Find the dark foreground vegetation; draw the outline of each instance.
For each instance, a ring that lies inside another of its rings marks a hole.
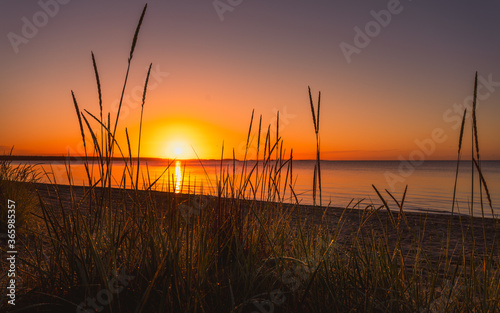
[[[234,167],[221,168],[211,196],[156,192],[156,181],[148,178],[147,171],[133,155],[129,140],[122,146],[115,139],[120,111],[114,119],[102,113],[101,92],[97,63],[92,55],[97,84],[100,112],[96,115],[81,110],[74,95],[74,104],[87,156],[83,158],[88,180],[85,186],[60,186],[51,172],[43,173],[53,184],[37,184],[37,169],[32,166],[15,166],[7,156],[0,162],[0,192],[3,228],[10,198],[16,202],[16,285],[15,306],[8,303],[9,272],[10,264],[3,255],[0,282],[2,286],[1,311],[38,312],[475,312],[497,312],[500,308],[500,266],[496,235],[498,228],[496,219],[404,213],[404,197],[397,199],[388,192],[377,192],[383,204],[360,207],[355,203],[344,209],[282,204],[285,197],[295,196],[293,188],[293,154],[285,155],[277,124],[276,135],[271,136],[271,130],[262,131],[263,125],[253,126],[253,115],[248,133],[247,148],[254,132],[258,142],[258,163],[245,164],[239,174]],[[316,110],[310,100],[317,141],[317,162],[313,189],[321,204],[321,178],[319,140],[319,99]],[[475,169],[485,201],[484,208],[491,208],[487,187],[481,172],[477,140],[473,144]],[[125,164],[121,177],[112,177],[113,161],[117,154]],[[133,39],[128,66],[132,60],[145,8]],[[146,78],[141,113],[141,126],[148,82]],[[462,122],[458,151],[460,160],[464,127]],[[472,135],[477,138],[474,102]],[[7,237],[3,236],[1,249],[7,254]],[[71,166],[67,163],[67,175],[71,177]],[[140,157],[140,143],[135,153]],[[121,187],[113,188],[115,179]],[[166,191],[175,189],[169,184]]]

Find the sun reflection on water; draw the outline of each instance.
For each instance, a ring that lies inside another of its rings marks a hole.
[[[181,165],[181,161],[177,160],[175,166],[175,173],[174,177],[175,185],[175,193],[179,193],[181,192],[182,180],[182,174]]]

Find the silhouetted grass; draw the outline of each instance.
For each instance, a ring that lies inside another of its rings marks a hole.
[[[7,234],[7,226],[8,216],[7,212],[8,208],[8,200],[16,198],[17,206],[15,224],[18,229],[17,232],[24,230],[31,218],[31,214],[33,210],[38,204],[38,199],[32,184],[37,182],[39,178],[35,165],[26,164],[14,165],[10,159],[0,159],[0,234],[6,238]],[[11,156],[14,148],[12,148],[9,154]]]

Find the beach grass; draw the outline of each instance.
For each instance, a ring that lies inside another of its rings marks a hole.
[[[40,176],[38,173],[35,165],[28,164],[20,165],[13,165],[9,157],[13,154],[14,146],[7,157],[0,160],[0,235],[6,237],[7,233],[8,211],[8,197],[13,197],[19,200],[19,209],[16,215],[16,224],[22,231],[30,221],[31,215],[35,207],[39,206],[35,189],[29,184],[37,182]]]
[[[254,118],[253,111],[246,141],[247,152],[254,133],[257,138],[257,163],[244,158],[240,173],[236,173],[235,156],[231,165],[224,166],[221,158],[217,179],[198,194],[186,194],[156,191],[158,179],[150,180],[144,167],[140,168],[140,142],[137,150],[130,145],[129,134],[126,129],[127,142],[122,146],[116,139],[120,110],[115,118],[103,116],[100,83],[96,59],[92,53],[99,98],[99,115],[81,109],[73,92],[73,101],[83,142],[87,142],[82,160],[87,174],[86,186],[58,185],[55,175],[46,172],[52,183],[37,186],[40,201],[24,234],[19,236],[18,273],[22,280],[18,290],[16,306],[8,306],[6,296],[2,298],[2,310],[16,312],[356,312],[498,312],[500,304],[500,265],[496,239],[497,223],[495,219],[459,215],[441,216],[404,213],[405,190],[401,199],[374,187],[383,205],[373,204],[361,207],[358,202],[336,212],[333,219],[323,219],[335,209],[321,206],[307,207],[299,205],[294,191],[293,152],[288,155],[279,136],[279,115],[275,137],[269,126],[266,133],[261,117],[256,133],[253,129]],[[317,151],[313,190],[318,190],[321,204],[321,180],[319,130],[320,98],[316,113],[309,88]],[[473,112],[473,170],[478,173],[480,187],[489,200],[487,184],[481,172],[475,106]],[[30,166],[14,169],[7,164],[8,181],[33,181]],[[125,90],[132,58],[138,41],[141,24],[146,12],[145,7],[134,35],[122,95]],[[121,177],[112,177],[113,155],[119,155],[124,165]],[[463,121],[458,144],[458,161],[463,150]],[[148,83],[146,78],[140,119],[141,127]],[[175,191],[174,180],[167,177],[167,191]],[[6,197],[19,197],[1,187]],[[67,176],[71,179],[71,164],[67,163]],[[296,199],[295,203],[285,203],[287,199]],[[113,188],[113,178],[120,184]],[[2,276],[2,287],[8,279]]]

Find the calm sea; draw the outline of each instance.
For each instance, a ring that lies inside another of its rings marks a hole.
[[[353,206],[354,203],[361,201],[360,206],[362,208],[369,204],[381,205],[381,202],[372,185],[378,189],[395,210],[396,206],[386,191],[387,190],[400,200],[406,186],[408,185],[404,208],[409,211],[428,211],[440,213],[451,212],[456,165],[456,161],[427,161],[417,166],[410,166],[399,161],[322,161],[321,166],[322,190],[322,204],[338,207]],[[178,192],[191,192],[215,193],[217,179],[220,175],[220,161],[173,161],[167,169],[168,160],[157,160],[141,164],[142,180],[153,181],[160,177],[156,185],[156,190],[168,190]],[[474,216],[481,216],[481,196],[477,171],[474,175],[474,193],[471,192],[471,161],[462,161],[460,164],[455,211],[464,214],[469,214],[472,206]],[[301,204],[313,204],[313,185],[314,161],[293,161],[294,192]],[[500,213],[500,161],[481,161],[481,167],[491,198],[494,215]],[[54,162],[41,165],[47,173],[54,173],[57,183],[68,184],[64,163]],[[74,185],[83,185],[86,178],[83,165],[79,163],[72,163],[71,168]],[[116,186],[120,185],[120,178],[124,168],[123,164],[115,163],[113,170]],[[483,187],[484,216],[493,216]],[[236,181],[238,186],[242,167],[242,162],[235,162]],[[224,171],[233,172],[233,161],[224,161],[222,165]],[[287,187],[284,197],[285,201],[295,201]],[[250,161],[247,171],[254,165]],[[286,172],[285,167],[282,173],[283,178]],[[48,178],[44,176],[43,181],[48,182]],[[281,185],[283,190],[284,180],[282,179]],[[255,177],[251,181],[254,186]],[[319,203],[319,193],[316,201]]]

